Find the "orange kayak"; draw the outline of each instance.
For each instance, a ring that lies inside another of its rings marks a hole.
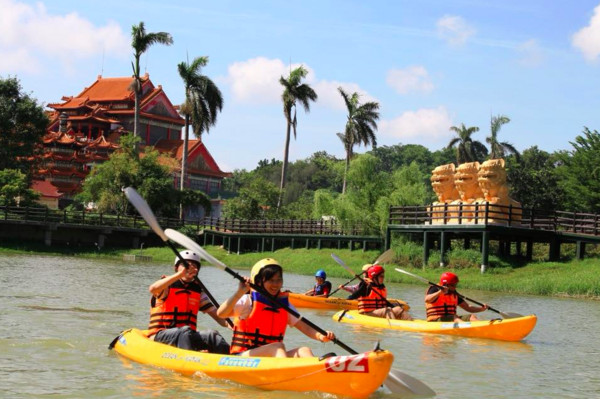
[[[298,308],[326,309],[339,310],[358,310],[358,300],[352,300],[336,297],[328,297],[310,296],[298,293],[289,293],[289,300],[291,304]],[[404,301],[397,299],[388,299],[392,303],[398,303],[406,310],[410,309],[410,306]]]

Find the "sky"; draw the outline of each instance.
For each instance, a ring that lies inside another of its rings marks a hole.
[[[202,139],[223,171],[253,170],[261,159],[283,159],[286,125],[282,109],[280,77],[301,64],[309,71],[306,81],[319,95],[307,114],[300,106],[298,113],[297,138],[290,143],[290,161],[307,158],[321,150],[342,159],[346,154],[336,133],[344,130],[347,113],[337,87],[360,94],[361,102],[376,101],[381,105],[377,136],[378,146],[420,144],[434,151],[443,148],[455,134],[448,128],[462,124],[481,128],[472,138],[485,143],[492,115],[506,115],[512,120],[500,129],[499,140],[511,142],[520,152],[534,145],[545,151],[570,150],[572,141],[587,127],[600,130],[600,0],[371,0],[308,0],[297,2],[266,0],[179,1],[127,0],[82,1],[60,0],[46,1],[0,0],[0,78],[18,77],[24,90],[44,105],[61,101],[61,97],[77,95],[100,75],[107,77],[132,76],[131,26],[143,21],[148,32],[169,32],[175,41],[172,46],[153,45],[142,57],[141,64],[155,85],[161,85],[173,104],[182,104],[185,91],[176,64],[200,56],[209,56],[209,64],[201,70],[217,84],[224,96],[224,106],[216,124]],[[358,147],[359,154],[371,148]]]

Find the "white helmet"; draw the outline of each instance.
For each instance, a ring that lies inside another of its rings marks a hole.
[[[177,267],[178,263],[181,262],[179,256],[185,260],[197,262],[198,263],[198,267],[200,267],[201,263],[201,259],[199,255],[196,253],[189,250],[185,250],[180,252],[178,257],[177,255],[175,258],[174,263],[174,267]]]

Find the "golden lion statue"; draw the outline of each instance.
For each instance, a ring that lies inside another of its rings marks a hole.
[[[450,219],[449,214],[444,215],[444,207],[459,198],[459,194],[454,183],[455,169],[455,165],[451,163],[451,164],[442,165],[435,168],[432,172],[431,181],[432,187],[438,198],[438,201],[434,202],[431,207],[431,212],[432,224],[444,224],[448,223]]]
[[[480,166],[479,162],[472,162],[459,165],[456,169],[454,177],[454,183],[459,194],[460,198],[451,203],[451,216],[450,223],[457,224],[465,224],[474,222],[476,203],[482,202],[484,195],[479,186],[478,179],[478,173]]]
[[[482,163],[479,169],[478,176],[478,183],[484,197],[476,202],[480,204],[479,218],[484,217],[485,208],[485,204],[489,203],[487,223],[503,224],[507,224],[510,216],[511,222],[520,221],[522,216],[521,203],[509,198],[504,159],[492,159]],[[511,205],[514,209],[507,208]]]

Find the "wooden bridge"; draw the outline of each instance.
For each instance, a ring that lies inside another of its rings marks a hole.
[[[500,254],[509,255],[514,242],[517,256],[522,254],[522,244],[526,245],[525,256],[527,260],[532,260],[533,243],[549,243],[548,259],[552,261],[560,258],[561,244],[571,243],[576,245],[576,258],[584,259],[586,244],[600,244],[600,215],[584,213],[557,211],[548,211],[485,203],[469,205],[391,206],[390,210],[385,242],[386,248],[389,248],[393,234],[407,234],[412,240],[422,242],[423,246],[423,263],[427,264],[431,250],[436,244],[440,251],[441,267],[445,265],[445,258],[452,240],[463,239],[465,248],[469,248],[473,240],[479,241],[482,256],[481,261],[482,272],[487,268],[489,261],[489,241],[498,241]]]

